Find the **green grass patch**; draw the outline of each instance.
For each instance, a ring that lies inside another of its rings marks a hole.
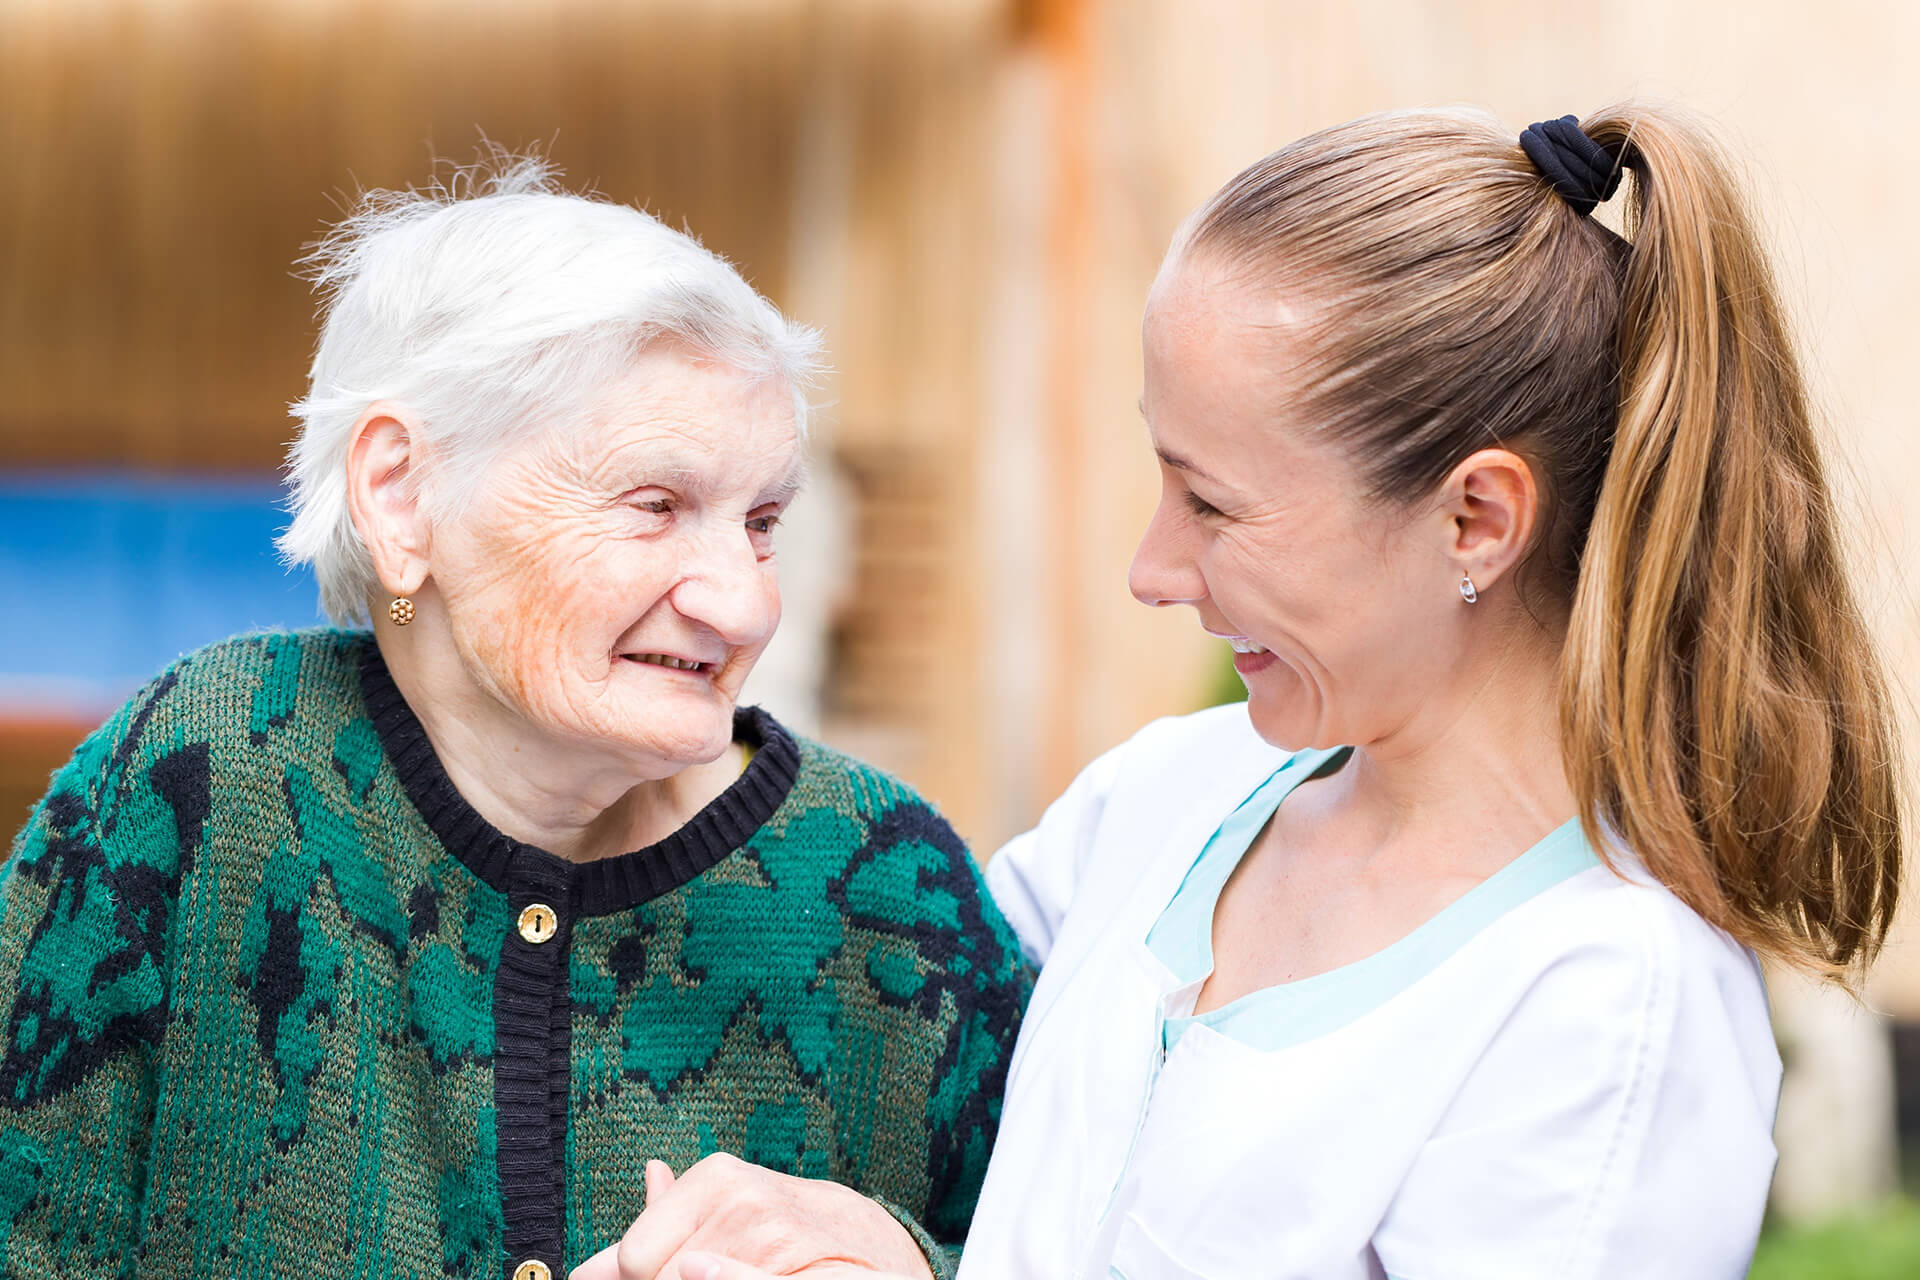
[[[1904,1199],[1877,1212],[1816,1227],[1784,1227],[1771,1224],[1762,1235],[1749,1280],[1913,1280],[1920,1275],[1920,1203]]]

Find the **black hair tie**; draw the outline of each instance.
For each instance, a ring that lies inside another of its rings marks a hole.
[[[1567,115],[1558,119],[1532,124],[1520,136],[1521,148],[1558,193],[1583,217],[1591,214],[1596,206],[1613,195],[1619,184],[1622,166],[1616,157],[1585,134],[1574,115]]]

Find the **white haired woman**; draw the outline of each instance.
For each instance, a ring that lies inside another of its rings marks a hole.
[[[547,1280],[615,1238],[642,1208],[650,1158],[712,1178],[740,1159],[816,1180],[814,1227],[874,1266],[944,1276],[971,1215],[1027,982],[1022,958],[952,829],[901,783],[788,731],[735,696],[780,618],[773,531],[801,479],[806,398],[818,346],[714,255],[634,209],[557,193],[528,161],[459,196],[444,190],[372,197],[315,255],[328,303],[291,466],[294,517],[283,550],[315,568],[328,613],[375,628],[245,636],[183,658],[77,749],[14,846],[0,924],[0,1235],[8,1274],[495,1276]]]

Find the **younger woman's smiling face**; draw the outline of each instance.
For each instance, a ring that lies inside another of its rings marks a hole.
[[[1131,565],[1130,588],[1144,604],[1191,605],[1204,629],[1233,641],[1253,724],[1266,740],[1287,749],[1374,743],[1405,729],[1422,715],[1423,701],[1461,667],[1466,638],[1454,571],[1430,513],[1398,509],[1370,500],[1354,462],[1297,416],[1315,369],[1301,358],[1300,326],[1283,304],[1210,264],[1174,258],[1163,268],[1150,297],[1144,323],[1144,414],[1161,469],[1162,497]]]
[[[780,621],[773,530],[798,486],[803,457],[790,388],[781,379],[753,377],[669,343],[646,349],[583,425],[537,430],[495,460],[453,524],[434,528],[430,572],[462,665],[480,691],[559,744],[598,746],[627,762],[637,776],[662,776],[721,755],[732,738],[732,714],[740,687]]]

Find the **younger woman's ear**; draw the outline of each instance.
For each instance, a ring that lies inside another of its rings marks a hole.
[[[1531,465],[1517,453],[1500,447],[1480,450],[1460,462],[1449,475],[1443,490],[1448,527],[1446,552],[1482,591],[1505,575],[1522,559],[1531,544],[1540,512],[1540,496]]]
[[[351,519],[370,555],[380,586],[392,596],[412,596],[422,587],[428,575],[431,534],[418,495],[419,443],[405,410],[385,403],[374,403],[361,416],[352,428],[347,451],[347,494]]]

